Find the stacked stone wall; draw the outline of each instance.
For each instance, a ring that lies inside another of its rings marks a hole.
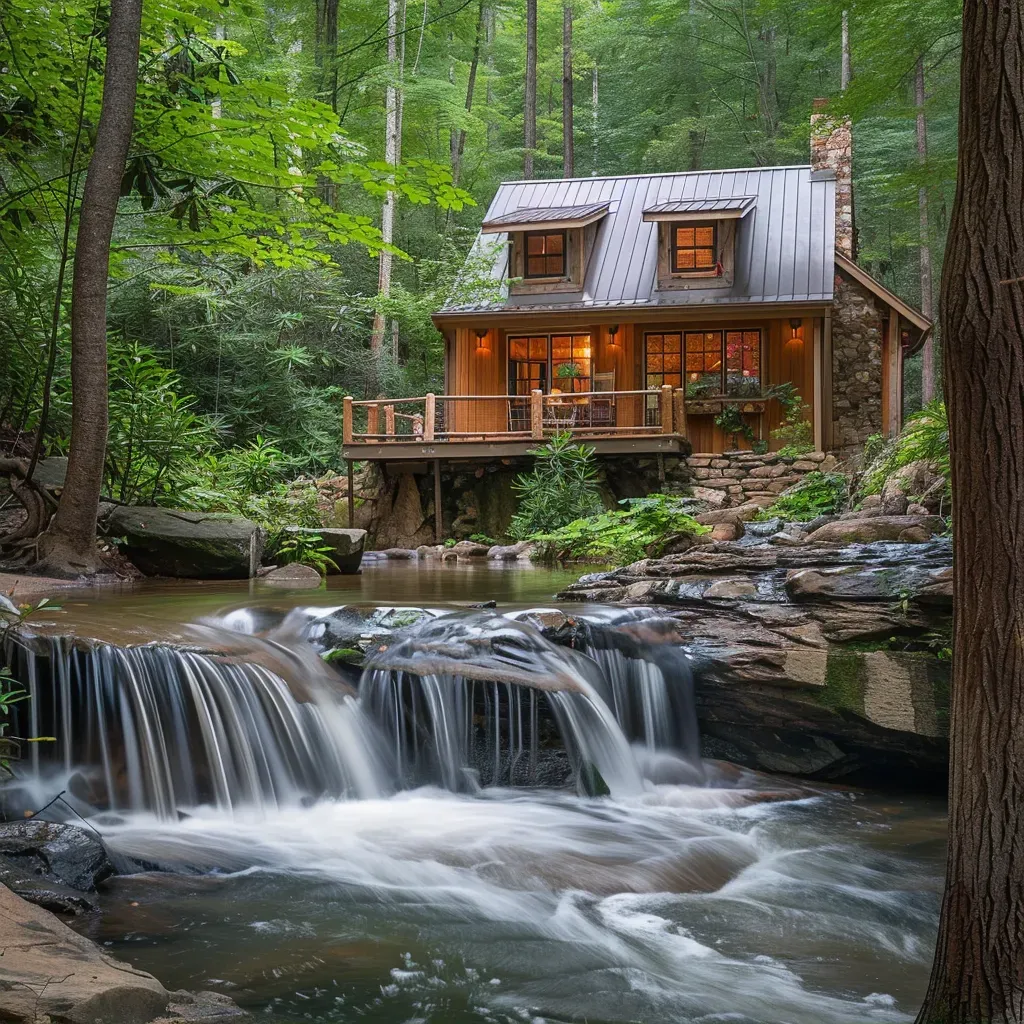
[[[709,453],[695,453],[685,461],[693,479],[693,496],[707,500],[720,507],[732,507],[749,503],[768,505],[775,501],[780,493],[798,482],[808,473],[815,471],[827,472],[834,469],[837,463],[835,458],[822,452],[811,452],[795,458],[784,457],[775,453],[760,455],[746,451],[721,454]]]

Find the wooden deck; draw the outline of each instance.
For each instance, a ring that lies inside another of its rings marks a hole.
[[[522,396],[441,396],[430,394],[422,397],[360,401],[345,397],[342,456],[349,461],[389,461],[473,459],[524,455],[547,437],[566,432],[594,447],[597,454],[618,455],[653,453],[677,453],[687,448],[684,391],[666,386],[655,390],[582,392],[550,395],[537,390]],[[479,421],[505,424],[506,430],[474,429]]]

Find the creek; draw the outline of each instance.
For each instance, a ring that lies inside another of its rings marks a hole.
[[[155,974],[168,988],[218,989],[269,1022],[499,1022],[846,1024],[910,1020],[925,987],[936,923],[945,836],[944,809],[940,801],[816,785],[700,760],[687,651],[663,640],[655,611],[573,605],[581,625],[571,647],[552,642],[539,628],[545,606],[571,575],[523,567],[375,565],[323,592],[191,585],[69,597],[52,627],[42,622],[17,668],[34,692],[15,726],[56,740],[34,746],[0,796],[10,816],[65,790],[68,804],[100,832],[124,872],[104,887],[101,917],[81,924],[117,956]],[[369,646],[365,669],[337,672],[318,653],[352,625]],[[383,621],[402,627],[377,645],[372,628]],[[464,607],[493,598],[496,610]]]

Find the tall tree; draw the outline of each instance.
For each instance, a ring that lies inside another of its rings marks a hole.
[[[849,16],[848,11],[844,9],[842,13],[841,36],[841,89],[845,92],[849,87],[852,77],[849,28]]]
[[[918,187],[919,233],[920,309],[927,316],[932,317],[932,270],[929,225],[928,196],[926,185],[923,180]],[[925,107],[925,80],[923,56],[919,56],[916,64],[915,75],[916,139],[918,162],[923,172],[927,162],[927,129]],[[934,398],[934,339],[930,334],[924,345],[922,356],[922,400],[926,403]]]
[[[573,15],[571,0],[563,0],[562,89],[563,151],[563,173],[565,177],[574,177],[573,77],[572,39],[573,25]]]
[[[536,148],[537,92],[537,0],[526,0],[526,54],[524,108],[524,153],[523,162],[524,178],[529,179],[534,175],[534,152]]]
[[[43,570],[64,575],[95,571],[102,566],[96,546],[98,504],[102,488],[108,424],[106,313],[110,244],[133,126],[139,62],[142,0],[111,0],[101,110],[80,209],[72,280],[71,341],[72,418],[68,470],[58,509],[39,545]]]
[[[474,40],[466,91],[465,110],[468,116],[472,111],[482,43],[484,34],[487,14],[484,0],[481,0],[478,10]],[[462,161],[465,150],[467,135],[465,124],[459,131],[457,141],[453,147],[452,156],[452,173],[453,183],[457,185],[460,179]]]
[[[958,180],[941,287],[941,321],[952,469],[954,558],[954,616],[949,837],[945,885],[934,965],[918,1024],[1006,1024],[1024,1019],[1024,602],[1024,203],[1024,6],[1010,0],[964,0]]]

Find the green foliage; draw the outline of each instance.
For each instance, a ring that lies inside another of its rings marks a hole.
[[[270,547],[272,553],[271,557],[285,564],[299,563],[315,569],[323,576],[331,569],[337,569],[337,565],[331,556],[333,550],[328,546],[324,545],[322,535],[315,533],[304,533],[296,531],[281,531],[272,539]]]
[[[511,522],[509,532],[515,539],[523,539],[541,532],[550,532],[583,517],[597,514],[603,507],[596,483],[593,447],[575,443],[570,432],[556,434],[551,440],[529,452],[536,459],[531,473],[519,475],[513,483],[513,489],[520,498],[518,509]]]
[[[557,530],[536,533],[528,539],[549,544],[561,558],[601,560],[620,564],[633,561],[647,554],[655,557],[668,540],[681,534],[696,536],[708,532],[708,528],[697,523],[687,510],[692,507],[692,500],[668,495],[656,494],[644,498],[623,500],[626,509],[604,511],[569,523]]]
[[[804,404],[799,390],[790,381],[773,386],[765,393],[765,397],[779,401],[784,415],[784,424],[772,431],[772,438],[782,443],[778,453],[785,457],[796,457],[813,450],[814,446],[812,423],[805,417],[810,408]]]
[[[841,473],[824,473],[815,471],[809,473],[799,482],[785,492],[770,506],[762,510],[758,515],[760,520],[779,518],[789,521],[810,521],[820,515],[835,514],[844,511],[849,499],[849,479]]]
[[[738,439],[742,436],[749,442],[753,440],[754,434],[752,427],[745,421],[738,405],[730,404],[723,407],[720,413],[714,417],[714,422],[724,433],[731,435],[734,448],[738,446]]]
[[[945,406],[941,400],[935,400],[908,420],[899,434],[891,440],[871,439],[865,449],[865,462],[867,466],[861,481],[861,489],[864,494],[880,493],[887,478],[898,469],[917,461],[926,461],[949,482],[950,476],[949,429]]]
[[[475,533],[470,535],[469,540],[476,543],[491,546],[498,544],[498,541],[488,535],[481,533]]]

